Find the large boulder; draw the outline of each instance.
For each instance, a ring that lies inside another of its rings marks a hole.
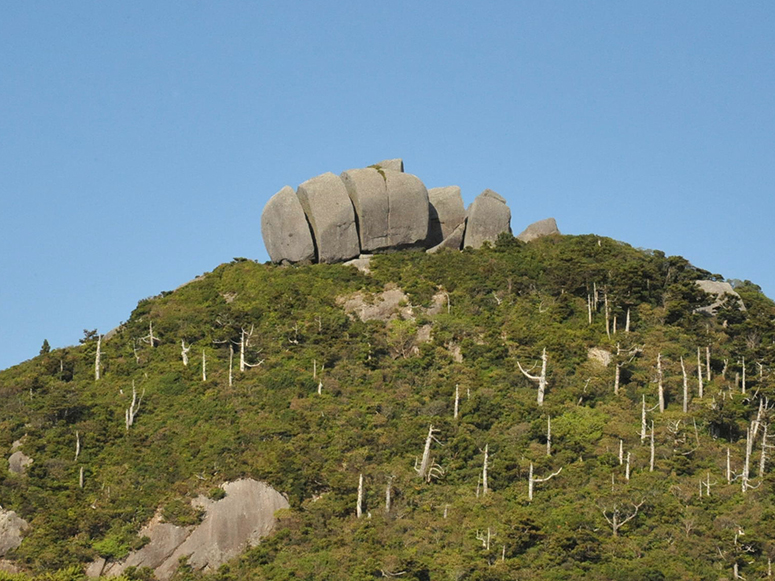
[[[441,242],[425,251],[432,254],[444,249],[455,250],[461,250],[464,238],[466,227],[465,221],[463,222],[446,238]]]
[[[9,466],[8,468],[10,472],[19,475],[24,474],[27,467],[33,463],[33,459],[18,450],[11,454],[8,460]]]
[[[388,228],[388,237],[389,247],[395,249],[418,246],[424,246],[428,234],[429,216],[429,199],[427,190],[419,178],[411,174],[390,170],[382,170],[385,178],[389,205]]]
[[[390,246],[388,229],[390,209],[385,177],[384,173],[374,168],[348,170],[342,173],[340,177],[345,186],[355,211],[357,220],[361,251],[367,253],[385,249]]]
[[[428,190],[429,202],[429,228],[427,245],[431,247],[439,244],[449,236],[465,219],[465,211],[460,188],[456,186],[447,186],[449,187],[432,188]]]
[[[518,239],[524,242],[529,242],[538,238],[555,234],[561,234],[554,218],[548,218],[536,222],[529,225],[522,233],[517,236]]]
[[[312,228],[317,247],[319,262],[330,263],[348,260],[361,254],[353,206],[344,184],[339,177],[331,173],[326,173],[309,180],[300,185],[297,191],[297,195]]]
[[[101,559],[92,563],[86,572],[91,576],[118,576],[131,566],[139,568],[148,567],[154,570],[155,577],[162,580],[170,579],[178,567],[182,558],[186,558],[189,565],[196,570],[212,571],[250,546],[255,546],[259,540],[272,532],[276,523],[274,512],[289,507],[287,500],[278,492],[264,483],[249,479],[244,479],[222,485],[226,496],[216,502],[201,496],[192,501],[193,505],[203,508],[205,512],[204,520],[197,526],[180,527],[169,523],[162,523],[159,514],[140,531],[140,535],[148,537],[149,542],[120,562],[108,563]]]
[[[4,555],[10,551],[20,546],[22,541],[22,534],[29,526],[27,522],[21,518],[13,511],[7,511],[0,508],[0,556]]]
[[[385,169],[393,171],[404,172],[404,167],[403,160],[399,158],[390,159],[379,162],[369,167]]]
[[[746,309],[741,297],[734,289],[730,283],[726,282],[721,282],[706,280],[697,280],[696,283],[703,291],[713,297],[713,301],[710,305],[698,308],[696,311],[706,313],[711,315],[715,315],[719,307],[721,307],[726,299],[726,295],[733,297],[740,311],[745,311]]]
[[[510,221],[511,213],[504,198],[492,190],[485,189],[474,201],[469,208],[467,214],[467,222],[463,246],[478,249],[486,242],[493,243],[501,233],[506,232],[511,233]]]
[[[315,248],[311,230],[300,201],[293,189],[286,185],[270,199],[263,210],[261,218],[261,230],[266,249],[272,261],[276,263],[286,261],[294,263],[315,260]]]

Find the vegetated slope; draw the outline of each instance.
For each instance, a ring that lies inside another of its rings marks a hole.
[[[595,236],[546,237],[526,245],[504,234],[495,248],[434,255],[410,251],[374,257],[370,276],[344,265],[279,267],[238,259],[171,293],[143,300],[113,338],[101,341],[101,379],[95,380],[96,337],[88,336],[82,346],[55,350],[0,373],[2,445],[8,454],[16,439],[34,462],[21,477],[0,469],[0,498],[4,508],[15,510],[32,525],[22,545],[10,556],[35,573],[86,563],[98,555],[118,560],[143,542],[134,535],[161,505],[171,522],[194,522],[197,516],[184,500],[244,475],[263,480],[288,496],[292,509],[281,514],[278,533],[213,575],[217,579],[369,579],[396,576],[403,579],[633,579],[696,579],[732,575],[735,566],[748,580],[766,575],[769,556],[775,557],[775,486],[768,463],[758,477],[763,437],[775,397],[774,304],[749,281],[737,286],[748,310],[729,300],[715,318],[692,311],[712,301],[692,281],[720,277],[692,267],[687,261]],[[361,291],[368,299],[388,284],[405,290],[416,318],[365,322],[344,313],[340,298]],[[439,468],[428,483],[416,473],[430,425],[435,429],[429,455]],[[741,491],[747,432],[762,407],[750,461],[750,490]],[[518,367],[538,376],[545,347],[548,385],[543,406],[536,405],[536,385]],[[134,385],[142,401],[131,428],[124,424]],[[612,353],[608,367],[587,356],[591,347]],[[531,462],[536,479],[562,471],[527,494]],[[363,517],[355,517],[359,475],[364,479]],[[658,410],[658,359],[662,370],[666,410]],[[243,357],[252,367],[239,371],[240,342],[253,331]],[[683,413],[683,358],[691,400]],[[420,342],[417,330],[431,324],[431,341]],[[698,347],[705,395],[698,398]],[[552,416],[551,456],[547,456],[547,417]],[[647,404],[647,435],[642,439],[642,401]],[[650,471],[651,421],[654,426],[654,471]],[[485,449],[488,454],[487,494],[482,480]],[[187,367],[181,359],[181,340],[190,348]],[[460,395],[459,418],[453,418],[456,386]],[[199,577],[183,565],[178,579]],[[387,484],[391,487],[391,511],[384,510]],[[726,482],[727,449],[734,481]],[[710,350],[711,380],[707,380],[706,347]],[[617,364],[620,371],[618,395],[614,391]],[[82,443],[75,460],[76,431]]]

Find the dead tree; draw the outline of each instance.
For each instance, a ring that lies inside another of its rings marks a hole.
[[[775,448],[775,445],[768,443],[768,437],[772,438],[767,433],[768,429],[768,425],[765,423],[763,426],[761,452],[758,473],[758,477],[761,478],[763,477],[766,465],[767,449]]]
[[[233,359],[234,351],[233,346],[230,342],[229,347],[229,364],[228,383],[229,387],[233,387]]]
[[[706,346],[706,378],[707,382],[711,382],[711,366],[710,345]]]
[[[646,410],[645,394],[642,394],[642,399],[641,422],[641,442],[645,441],[647,435]]]
[[[259,366],[263,364],[264,360],[261,360],[253,365],[246,362],[246,350],[249,346],[251,338],[254,332],[254,327],[252,324],[249,332],[244,329],[246,328],[241,328],[240,351],[240,372],[244,372],[247,368],[251,368]]]
[[[145,393],[145,389],[138,400],[138,398],[134,380],[132,383],[132,400],[130,406],[125,411],[125,427],[127,432],[132,425],[133,425],[136,415],[139,410],[141,403]]]
[[[81,466],[79,472],[79,488],[83,489],[84,483],[84,470],[83,466]]]
[[[603,516],[612,528],[613,537],[618,537],[619,529],[625,524],[637,516],[639,509],[646,502],[644,500],[637,504],[631,502],[633,509],[629,514],[625,515],[617,502],[614,504],[611,510],[602,509]],[[611,516],[607,515],[610,511]]]
[[[628,450],[627,454],[626,459],[625,479],[628,481],[630,480],[630,466],[631,454]]]
[[[627,308],[626,316],[625,333],[629,333],[630,332],[631,324],[630,326],[631,321],[630,312],[630,307]]]
[[[356,512],[357,518],[362,518],[363,490],[363,477],[362,472],[359,476],[359,481],[357,497],[357,501]]]
[[[392,495],[392,483],[394,476],[392,475],[388,477],[385,495],[385,513],[389,513],[391,509]]]
[[[79,433],[80,432],[76,431],[76,441],[75,454],[74,461],[77,461],[81,450],[81,442],[80,438]]]
[[[609,304],[607,295],[607,291],[608,290],[604,289],[604,304],[605,324],[605,328],[607,336],[610,340],[611,335],[610,324],[610,319]]]
[[[443,475],[443,469],[438,464],[434,463],[430,456],[430,448],[433,441],[440,444],[439,440],[433,435],[439,431],[435,430],[432,425],[429,425],[429,430],[426,439],[422,459],[418,468],[416,458],[415,460],[415,470],[419,477],[429,483],[432,478],[437,478]]]
[[[482,532],[477,531],[476,535],[476,539],[481,541],[484,549],[488,551],[490,550],[491,539],[492,537],[491,533],[491,529],[488,527],[486,535]]]
[[[102,335],[98,335],[97,341],[97,345],[95,359],[95,381],[100,380],[101,362],[101,341]]]
[[[649,467],[650,472],[654,472],[655,459],[655,455],[654,432],[654,423],[652,419],[651,424],[650,447],[650,469]]]
[[[661,353],[659,353],[657,361],[657,371],[658,393],[659,410],[662,414],[665,409],[664,387],[663,384],[663,374],[661,360]]]
[[[542,362],[541,372],[540,376],[531,375],[522,367],[519,361],[516,362],[523,375],[532,381],[536,382],[538,386],[537,397],[537,403],[540,407],[543,405],[547,381],[546,375],[547,369],[547,360],[548,360],[545,346],[543,349],[541,358]]]
[[[706,491],[706,497],[710,497],[711,486],[715,485],[719,482],[711,482],[710,477],[710,472],[708,470],[707,475],[705,480],[700,479],[700,496],[702,496],[703,485]]]
[[[592,298],[590,294],[588,294],[587,297],[588,320],[588,324],[591,325],[593,320],[592,315],[593,311],[592,302]]]
[[[551,455],[552,437],[551,428],[551,416],[547,416],[547,434],[546,453],[547,457]]]
[[[486,444],[484,451],[483,467],[482,472],[482,495],[486,496],[489,490],[488,485],[488,444]]]
[[[731,458],[731,452],[729,447],[727,447],[726,462],[726,474],[727,482],[729,485],[732,481]]]
[[[207,380],[206,365],[206,354],[204,349],[203,348],[202,355],[202,380],[203,382]]]
[[[147,336],[141,337],[141,341],[149,344],[152,348],[156,346],[157,343],[160,343],[160,339],[153,334],[152,320],[149,324],[149,333]]]
[[[186,348],[185,342],[182,338],[181,341],[181,356],[183,364],[183,365],[187,367],[189,362],[188,353],[190,352],[191,346],[187,347]]]
[[[557,471],[544,478],[538,478],[534,477],[533,472],[533,464],[531,461],[529,469],[529,477],[528,496],[528,500],[532,502],[534,490],[534,485],[537,483],[541,483],[546,482],[552,478],[560,474],[562,470],[562,467]]]
[[[753,446],[753,426],[748,426],[746,433],[746,450],[743,468],[741,473],[732,478],[733,481],[739,478],[741,482],[741,490],[744,495],[749,490],[758,488],[761,484],[754,485],[750,484],[750,464]]]
[[[742,387],[741,392],[742,394],[746,394],[746,368],[745,359],[743,356],[742,361]]]
[[[454,419],[457,419],[459,414],[459,386],[457,383],[455,387],[454,408],[454,416],[453,414]]]

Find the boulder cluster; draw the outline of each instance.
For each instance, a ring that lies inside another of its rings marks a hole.
[[[261,224],[265,246],[272,261],[276,263],[341,262],[365,255],[409,248],[424,248],[431,253],[443,248],[458,250],[467,247],[479,248],[486,242],[493,242],[503,232],[510,232],[511,213],[504,198],[489,189],[482,192],[466,211],[459,186],[452,186],[427,189],[418,177],[404,172],[402,159],[392,159],[364,168],[348,170],[339,175],[326,173],[302,183],[295,192],[291,187],[285,186],[270,199],[263,210]],[[526,239],[559,232],[552,218],[530,227],[520,236]]]

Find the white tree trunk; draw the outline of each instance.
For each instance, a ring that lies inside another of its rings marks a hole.
[[[650,469],[649,467],[650,472],[654,472],[655,456],[654,430],[654,423],[652,419],[651,424],[650,447]]]
[[[190,346],[186,348],[185,342],[182,338],[181,340],[181,356],[183,364],[183,365],[187,367],[189,362],[188,354],[191,348]]]
[[[358,493],[356,510],[357,518],[362,518],[363,489],[363,475],[360,473],[359,478]]]
[[[486,496],[489,490],[488,485],[488,444],[486,444],[484,452],[483,468],[482,473],[482,495]]]
[[[79,433],[80,432],[76,431],[76,445],[74,461],[77,461],[80,453],[81,447],[81,443]]]
[[[711,382],[711,362],[710,345],[706,346],[706,378],[707,382]]]
[[[663,385],[663,374],[661,360],[661,354],[662,353],[658,354],[657,367],[658,391],[658,397],[659,409],[660,413],[663,413],[665,409],[664,388]]]
[[[614,394],[618,396],[620,384],[621,367],[621,363],[617,361],[615,371]]]
[[[697,349],[697,363],[698,385],[698,396],[701,400],[704,396],[704,388],[702,367],[700,346]]]
[[[522,368],[521,364],[517,361],[518,366],[521,372],[529,379],[537,383],[538,384],[537,399],[537,403],[540,407],[543,405],[547,383],[546,372],[547,374],[547,363],[548,359],[545,346],[542,352],[542,361],[541,376],[535,376],[530,374]]]
[[[204,349],[203,348],[202,355],[202,381],[206,381],[207,380],[206,367],[206,354]]]
[[[459,385],[456,384],[455,388],[454,407],[454,419],[457,419],[459,414]]]
[[[689,397],[688,388],[688,378],[684,361],[682,356],[680,360],[682,372],[683,384],[683,402],[682,409],[683,413],[688,413],[688,401]]]
[[[645,394],[642,394],[642,399],[641,422],[641,442],[645,441],[647,434],[646,409]]]
[[[233,361],[234,351],[233,346],[230,341],[229,346],[229,366],[228,383],[229,387],[233,387]]]
[[[619,463],[620,467],[624,462],[623,445],[623,441],[621,438],[619,441],[619,451],[618,455]]]
[[[742,394],[746,394],[746,368],[745,359],[743,356],[742,361]]]
[[[136,416],[141,404],[145,392],[143,389],[143,393],[138,400],[138,398],[134,381],[132,383],[132,400],[130,406],[125,411],[125,427],[127,432],[133,424]]]
[[[732,480],[731,461],[731,454],[730,449],[731,448],[727,447],[726,462],[726,473],[727,483],[730,484]]]
[[[386,488],[385,499],[385,513],[389,513],[391,509],[391,505],[392,485],[393,476],[389,476]]]
[[[625,333],[629,333],[630,331],[630,324],[631,320],[630,315],[630,308],[628,307],[626,315]]]
[[[606,333],[609,340],[611,336],[610,323],[609,302],[608,304],[607,290],[604,290],[604,303],[605,323]]]
[[[562,467],[557,471],[544,478],[538,478],[534,477],[533,464],[531,461],[529,469],[529,477],[528,498],[531,502],[533,498],[534,488],[535,483],[541,483],[549,481],[552,478],[560,474],[562,470]]]
[[[592,323],[592,297],[588,293],[587,298],[588,318],[588,324],[591,325]]]
[[[766,423],[763,426],[762,444],[761,447],[760,464],[759,462],[758,478],[762,478],[764,474],[766,461],[766,450],[769,445],[767,442],[767,431],[768,427]]]
[[[97,346],[95,358],[95,381],[100,380],[101,360],[101,340],[102,336],[98,334]]]
[[[551,456],[552,439],[551,424],[551,416],[547,416],[547,434],[546,455]]]
[[[83,489],[84,483],[84,470],[83,466],[81,466],[79,472],[79,488]]]
[[[625,475],[626,480],[629,481],[630,479],[630,466],[631,454],[628,450],[626,458]]]

